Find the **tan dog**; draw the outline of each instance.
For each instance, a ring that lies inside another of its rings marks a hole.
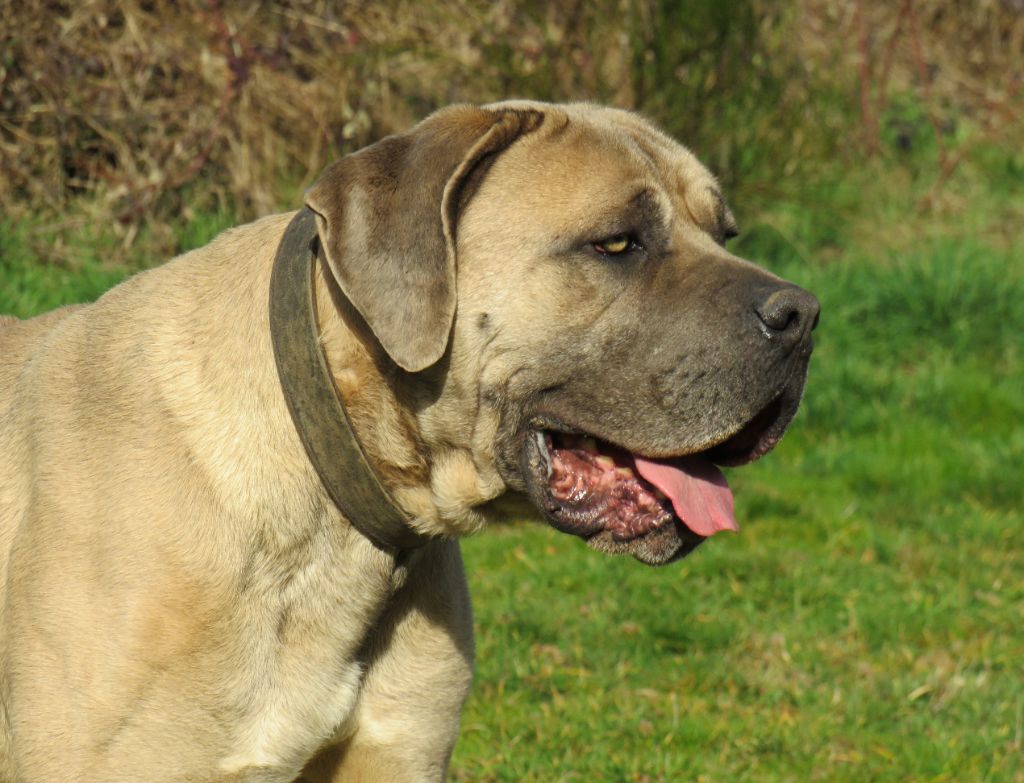
[[[762,455],[778,440],[800,401],[818,307],[813,297],[723,250],[736,228],[713,179],[690,153],[633,114],[585,105],[515,103],[447,109],[332,166],[307,195],[323,245],[314,283],[321,345],[359,440],[389,496],[425,544],[408,550],[369,540],[331,501],[296,432],[275,366],[267,315],[271,270],[289,215],[274,216],[228,231],[208,245],[120,284],[95,303],[0,326],[0,687],[0,781],[434,781],[443,779],[471,678],[473,649],[470,608],[456,537],[476,531],[491,518],[501,497],[530,497],[549,522],[601,549],[660,564],[682,556],[708,535],[733,524],[730,496],[714,463],[738,464]]]

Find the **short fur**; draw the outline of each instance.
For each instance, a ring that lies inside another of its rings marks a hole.
[[[526,491],[519,459],[523,427],[535,416],[557,417],[647,455],[684,453],[726,438],[806,369],[800,350],[765,349],[748,330],[749,297],[783,284],[720,246],[736,227],[713,179],[691,154],[635,115],[586,105],[516,103],[444,109],[413,129],[336,163],[309,193],[329,264],[316,276],[322,347],[360,439],[396,502],[433,543],[400,557],[371,545],[329,502],[293,428],[276,374],[268,327],[267,295],[274,252],[291,215],[277,215],[227,231],[208,245],[125,281],[95,302],[0,326],[0,781],[7,783],[130,781],[438,781],[444,777],[472,673],[473,643],[469,600],[456,537],[475,531],[498,513],[499,500]],[[619,262],[588,253],[588,243],[625,230],[624,219],[651,236],[647,262]],[[662,563],[677,555],[676,542],[650,539],[630,549],[639,559]]]

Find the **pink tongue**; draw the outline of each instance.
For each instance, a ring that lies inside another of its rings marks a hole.
[[[699,458],[675,459],[672,463],[651,461],[635,455],[636,467],[641,476],[665,494],[671,501],[677,515],[691,531],[701,536],[708,537],[721,530],[739,531],[735,517],[733,496],[721,471],[709,461]]]

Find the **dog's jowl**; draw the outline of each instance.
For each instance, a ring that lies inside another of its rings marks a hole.
[[[513,102],[482,107],[454,106],[331,165],[306,195],[304,209],[228,230],[210,244],[124,282],[94,303],[0,325],[0,779],[5,783],[132,781],[440,781],[445,773],[472,673],[473,649],[469,600],[456,538],[482,528],[508,498],[524,498],[550,524],[600,550],[659,565],[680,558],[717,531],[736,528],[732,497],[719,466],[749,463],[775,446],[799,406],[819,307],[813,295],[728,252],[724,243],[738,229],[714,179],[688,151],[634,114],[592,106]]]

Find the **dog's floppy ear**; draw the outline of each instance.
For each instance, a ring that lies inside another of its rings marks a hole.
[[[386,138],[330,165],[306,194],[306,204],[314,211],[327,264],[344,294],[359,312],[390,357],[402,368],[413,373],[435,364],[445,352],[456,308],[455,228],[460,197],[471,174],[523,134],[536,128],[543,119],[539,112],[528,110],[494,110],[462,105],[438,111],[407,132]]]

